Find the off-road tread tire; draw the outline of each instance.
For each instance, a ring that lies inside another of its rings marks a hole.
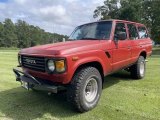
[[[141,55],[138,59],[138,60],[135,64],[130,67],[131,78],[132,77],[134,79],[140,80],[140,79],[144,78],[146,69],[146,65],[145,58],[142,56]],[[140,70],[140,64],[143,60],[144,61],[145,67],[144,75],[142,77],[140,73],[140,72],[139,68]]]
[[[73,77],[71,84],[68,86],[67,95],[68,100],[78,111],[79,112],[86,112],[94,108],[97,104],[101,95],[102,89],[102,80],[101,76],[99,72],[96,68],[92,67],[85,67],[77,71]],[[82,91],[82,88],[81,87],[86,79],[89,75],[93,75],[93,74],[97,76],[98,78],[99,85],[98,86],[99,91],[98,89],[98,91],[99,97],[95,104],[93,106],[89,107],[89,108],[84,105],[82,101],[82,99],[80,99],[80,91]]]

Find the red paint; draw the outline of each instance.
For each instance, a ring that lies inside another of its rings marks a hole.
[[[50,57],[57,58],[61,57],[66,58],[67,69],[65,73],[59,74],[51,74],[40,72],[34,71],[29,69],[23,68],[24,71],[29,73],[35,77],[37,77],[55,82],[60,82],[58,83],[66,84],[70,82],[75,72],[81,64],[82,65],[91,62],[99,62],[102,66],[104,75],[106,75],[113,72],[123,68],[123,67],[127,66],[136,62],[139,56],[142,52],[145,52],[148,56],[151,54],[152,50],[152,43],[150,38],[141,39],[135,40],[130,40],[129,38],[128,31],[127,27],[127,36],[128,36],[127,40],[122,41],[118,41],[118,45],[117,43],[116,45],[114,39],[113,41],[115,26],[117,22],[121,22],[126,24],[130,23],[134,24],[138,27],[139,26],[144,26],[143,24],[132,22],[120,20],[112,20],[113,22],[111,35],[110,36],[110,40],[81,40],[64,42],[38,46],[25,49],[21,50],[19,54],[24,55],[37,56]],[[106,56],[105,52],[109,52],[111,59]],[[78,58],[77,60],[73,60],[73,56]]]

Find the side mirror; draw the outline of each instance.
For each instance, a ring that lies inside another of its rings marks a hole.
[[[114,39],[115,41],[120,40],[125,40],[127,37],[126,32],[117,32],[119,33],[115,34]]]

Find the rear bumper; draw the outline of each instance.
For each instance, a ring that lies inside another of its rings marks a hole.
[[[56,85],[48,83],[44,83],[43,80],[36,79],[36,78],[29,74],[16,69],[13,69],[14,74],[15,72],[16,77],[16,81],[19,81],[21,84],[21,86],[23,82],[27,83],[28,84],[27,86],[28,90],[33,88],[37,90],[45,91],[49,92],[56,93],[61,90],[64,90],[65,88],[64,86]]]

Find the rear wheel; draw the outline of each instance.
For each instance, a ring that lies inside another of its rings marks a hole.
[[[94,108],[97,104],[100,98],[102,90],[102,80],[101,76],[99,72],[96,68],[92,67],[87,67],[85,68],[84,68],[75,73],[74,78],[73,76],[72,82],[68,88],[68,98],[71,103],[81,112],[85,112],[90,110]]]
[[[137,79],[142,79],[145,75],[146,68],[146,64],[145,60],[143,56],[141,56],[137,59],[139,60],[132,66],[131,66],[130,70],[132,78]]]

